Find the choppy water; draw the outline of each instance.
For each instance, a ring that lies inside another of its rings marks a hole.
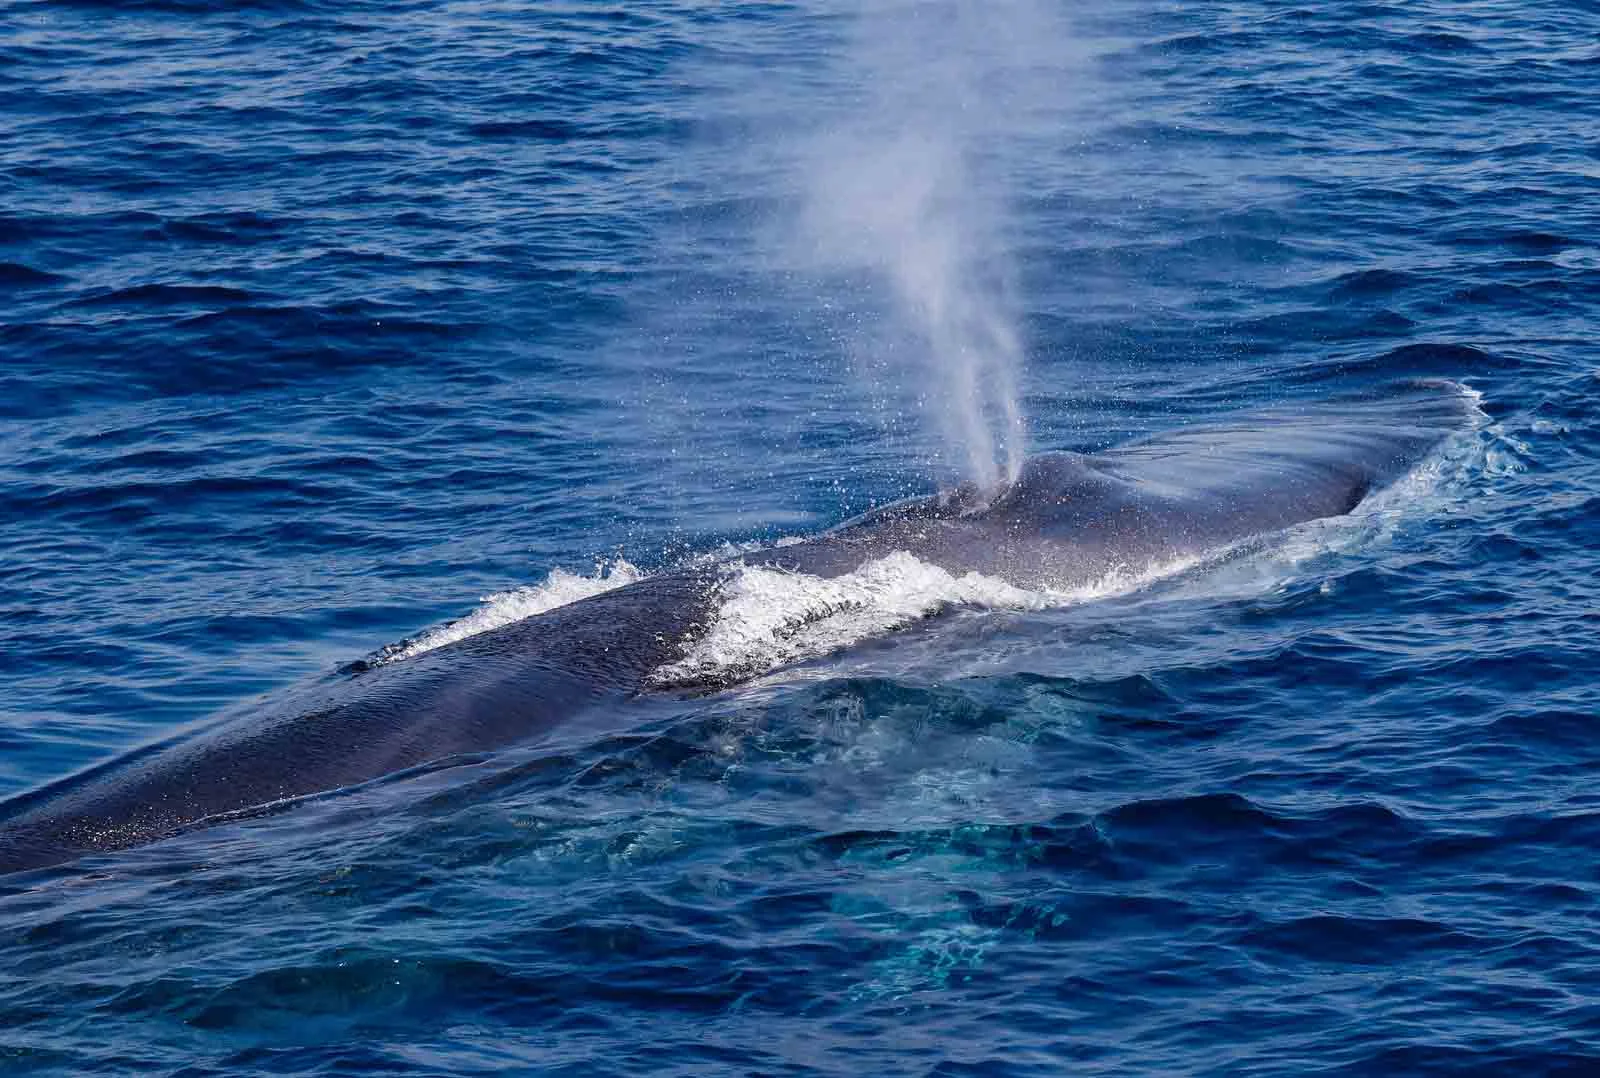
[[[1600,12],[1592,4],[1190,5],[1090,0],[1013,30],[1032,74],[989,103],[971,182],[994,194],[981,257],[1004,265],[995,308],[1016,317],[1031,445],[1083,449],[1243,407],[1411,374],[1455,378],[1481,394],[1485,425],[1363,512],[1084,602],[996,602],[790,666],[727,693],[637,701],[603,734],[575,734],[508,753],[468,778],[448,772],[0,885],[0,1068],[8,1073],[1397,1074],[1600,1074],[1600,558],[1600,365]],[[487,622],[700,552],[816,531],[875,501],[926,488],[961,459],[915,402],[916,360],[873,365],[899,324],[861,265],[796,257],[791,224],[816,197],[817,129],[846,123],[879,68],[855,64],[844,6],[436,2],[52,3],[0,6],[0,795],[9,795],[467,615]],[[853,582],[888,621],[943,585],[898,562]]]

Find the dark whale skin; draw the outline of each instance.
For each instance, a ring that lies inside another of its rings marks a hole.
[[[659,575],[405,659],[330,678],[225,719],[196,734],[149,746],[0,804],[0,875],[47,867],[87,854],[130,847],[286,800],[339,789],[457,756],[479,754],[532,740],[574,717],[649,689],[651,672],[675,659],[695,640],[717,608],[723,566],[702,566]],[[1176,560],[1305,521],[1348,513],[1369,493],[1404,474],[1476,413],[1472,398],[1454,382],[1400,383],[1354,397],[1240,415],[1195,425],[1091,455],[1052,452],[1029,459],[1015,482],[989,493],[969,487],[885,507],[801,543],[742,556],[739,561],[826,576],[851,572],[870,559],[901,549],[955,573],[975,570],[1023,586],[1071,587],[1095,580],[1114,570]]]

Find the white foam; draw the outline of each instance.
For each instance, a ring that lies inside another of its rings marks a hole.
[[[582,575],[555,568],[541,583],[483,597],[481,607],[469,615],[426,632],[393,648],[381,661],[396,661],[413,657],[444,645],[596,595],[637,582],[646,575],[624,559],[598,565],[592,575]]]
[[[722,602],[707,633],[679,660],[657,670],[652,680],[659,685],[718,682],[755,676],[791,663],[824,655],[873,636],[878,636],[955,606],[1013,610],[1036,610],[1085,602],[1131,591],[1194,566],[1199,559],[1187,558],[1142,568],[1122,568],[1087,586],[1060,590],[1022,588],[973,571],[959,576],[901,550],[866,562],[852,572],[830,578],[742,564],[731,567]]]

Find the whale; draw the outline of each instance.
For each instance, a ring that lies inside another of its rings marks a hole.
[[[1471,392],[1450,381],[1412,381],[1190,422],[1094,453],[1052,452],[1030,457],[1012,480],[987,489],[967,484],[934,495],[891,503],[798,542],[687,564],[413,656],[353,666],[0,803],[0,875],[44,869],[266,812],[291,811],[300,801],[419,769],[440,768],[534,742],[576,718],[666,690],[653,675],[676,661],[709,630],[734,571],[751,566],[830,579],[875,559],[900,550],[954,574],[981,573],[1023,588],[1083,586],[1117,570],[1179,562],[1305,522],[1345,514],[1413,469],[1478,414]]]

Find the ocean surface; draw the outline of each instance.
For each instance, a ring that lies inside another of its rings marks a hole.
[[[556,731],[456,778],[448,770],[0,883],[0,1071],[8,1075],[1600,1075],[1600,157],[1600,9],[1593,2],[1219,3],[607,3],[494,0],[9,0],[0,9],[0,789],[7,798],[223,712],[682,563],[815,533],[875,504],[1006,469],[1019,449],[1080,449],[1409,376],[1456,380],[1480,397],[1481,421],[1349,517],[1306,525],[1190,567],[1032,599],[962,587],[906,556],[860,576],[846,602],[812,579],[750,580],[731,638],[749,681],[715,692],[658,693],[619,706],[602,731]]]

